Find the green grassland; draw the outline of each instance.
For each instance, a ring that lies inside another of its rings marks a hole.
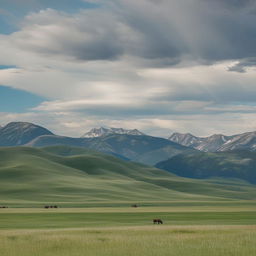
[[[48,209],[43,211],[32,211],[34,210],[23,211],[15,208],[15,211],[1,210],[0,213],[0,229],[38,229],[61,228],[99,227],[128,226],[138,226],[149,225],[152,223],[152,219],[159,218],[163,220],[165,225],[252,225],[256,224],[256,213],[255,208],[245,211],[235,210],[237,211],[225,210],[219,208],[218,211],[200,211],[200,208],[191,212],[188,207],[185,211],[179,211],[179,209],[173,209],[172,211],[162,210],[162,206],[151,210],[147,208],[132,211],[126,208],[121,208],[122,210],[113,209],[110,211],[106,209],[102,208],[98,210],[71,209],[68,211]]]
[[[20,208],[0,209],[0,240],[1,256],[32,256],[36,255],[43,256],[78,256],[87,255],[92,256],[96,255],[101,256],[135,255],[142,256],[150,255],[154,256],[165,255],[201,256],[205,255],[214,256],[241,256],[256,255],[256,216],[255,205],[241,207],[241,211],[234,206],[222,206],[201,210],[201,206],[194,206],[191,212],[189,206],[165,207],[149,207],[133,208],[129,207],[107,208],[70,208],[56,209]],[[160,218],[164,221],[163,225],[152,225],[152,218]]]
[[[53,203],[65,207],[119,206],[124,206],[131,203],[141,203],[147,205],[158,205],[162,206],[167,205],[174,201],[209,201],[252,200],[256,198],[256,186],[239,180],[202,180],[183,178],[162,170],[136,163],[124,161],[111,156],[83,149],[60,146],[40,149],[26,147],[0,148],[0,205],[7,205],[11,207],[41,207],[45,204]]]
[[[0,209],[0,256],[93,256],[166,256],[178,255],[185,256],[241,256],[256,255],[256,186],[237,179],[230,180],[220,179],[199,180],[180,177],[165,171],[139,164],[125,161],[106,155],[89,150],[61,146],[39,149],[25,147],[0,149],[0,205],[6,205],[10,208]],[[155,218],[162,218],[164,225],[154,225],[151,220]],[[55,204],[60,207],[56,209],[44,209],[44,205]],[[138,209],[130,206],[134,203],[139,204]]]
[[[0,234],[0,239],[1,255],[6,256],[33,256],[37,255],[44,256],[80,256],[84,255],[91,256],[117,256],[121,255],[128,256],[175,256],[179,255],[186,256],[242,256],[255,255],[256,249],[256,233],[255,226],[223,226],[219,227],[209,226],[186,226],[182,227],[178,226],[158,226],[152,227],[134,227],[126,228],[120,227],[100,229],[96,228],[92,229],[49,230],[41,230],[33,231],[29,230],[15,231],[6,231]]]

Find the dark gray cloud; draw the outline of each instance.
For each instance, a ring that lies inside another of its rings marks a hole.
[[[225,60],[241,60],[256,57],[256,26],[255,1],[223,1],[197,0],[187,1],[183,0],[175,1],[163,0],[159,2],[146,0],[137,1],[111,0],[104,6],[70,15],[56,11],[48,10],[29,16],[23,26],[21,31],[13,34],[14,41],[21,47],[49,55],[55,54],[61,56],[76,59],[80,61],[97,60],[112,60],[125,56],[138,57],[142,60],[148,60],[152,66],[174,65],[178,63],[190,59],[202,63],[212,63]]]
[[[223,4],[222,5],[227,7],[228,8],[242,8],[255,6],[255,1],[253,0],[217,0],[213,1],[209,0],[203,0],[201,1],[206,1],[213,3],[215,2],[219,4]]]
[[[51,9],[47,9],[36,14],[33,14],[27,17],[23,24],[23,29],[10,35],[12,43],[25,50],[37,52],[41,54],[50,56],[54,55],[79,60],[109,60],[114,59],[123,53],[123,49],[119,37],[118,27],[114,18],[103,12],[98,13],[98,11],[86,11],[83,13],[76,16],[66,14]]]
[[[256,57],[254,58],[250,58],[244,59],[240,61],[236,64],[228,68],[230,69],[227,70],[237,72],[244,73],[246,72],[246,68],[251,67],[255,67],[256,65]]]
[[[137,49],[144,58],[173,58],[182,60],[189,58],[205,64],[213,63],[217,61],[232,60],[256,57],[256,15],[254,12],[256,9],[256,2],[248,0],[243,1],[229,0],[219,0],[215,1],[207,0],[196,0],[188,1],[184,0],[176,1],[164,1],[159,2],[153,1],[154,6],[147,1],[135,1],[131,0],[127,5],[127,1],[122,1],[123,4],[121,13],[125,23],[129,25],[134,31],[138,31],[145,42],[138,45]],[[144,50],[139,48],[144,46]]]

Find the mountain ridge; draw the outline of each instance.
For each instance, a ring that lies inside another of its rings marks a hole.
[[[219,152],[237,150],[244,149],[242,150],[256,151],[256,132],[249,132],[230,136],[226,136],[221,134],[215,134],[208,137],[197,137],[189,133],[185,134],[175,133],[167,139],[147,135],[136,129],[130,130],[119,128],[96,128],[91,130],[82,137],[73,138],[71,137],[55,135],[50,131],[43,127],[27,122],[12,122],[0,128],[0,146],[20,146],[25,145],[35,147],[40,147],[58,145],[67,145],[88,148],[120,157],[121,159],[130,160],[146,164],[153,165],[157,163],[168,159],[178,154],[185,153],[190,153],[197,150],[205,152]]]
[[[91,130],[92,133],[85,137],[75,138],[56,135],[42,127],[31,123],[21,122],[14,122],[8,124],[0,130],[0,146],[22,146],[41,147],[59,145],[65,145],[88,148],[119,157],[124,160],[130,160],[146,164],[153,165],[160,161],[167,159],[177,154],[194,151],[193,149],[182,146],[163,138],[154,137],[146,135],[136,129],[132,130],[128,130],[121,128],[112,128],[110,129],[100,128],[100,130]]]
[[[0,146],[16,146],[23,145],[27,143],[35,138],[40,136],[43,135],[54,135],[52,132],[41,126],[26,122],[11,122],[6,125],[0,128]]]
[[[119,134],[136,135],[145,135],[145,134],[136,129],[131,129],[131,130],[120,128],[116,128],[110,127],[108,128],[104,127],[101,127],[97,128],[93,128],[89,131],[87,132],[82,136],[80,137],[85,138],[92,138],[104,136],[112,134]]]
[[[193,135],[188,133],[184,134],[180,133],[173,133],[168,139],[175,142],[185,146],[191,147],[204,152],[219,152],[237,150],[244,149],[242,150],[256,151],[256,131],[252,131],[254,132],[249,132],[228,136],[221,134],[215,134],[208,137],[197,137]]]

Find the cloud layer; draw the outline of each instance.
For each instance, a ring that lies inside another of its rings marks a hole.
[[[253,123],[243,125],[239,119],[249,120],[254,118],[256,90],[255,83],[256,47],[256,2],[248,0],[244,1],[228,0],[224,1],[196,0],[139,0],[111,0],[107,1],[97,1],[98,8],[80,9],[72,13],[61,10],[49,8],[27,14],[18,25],[17,31],[7,35],[0,35],[0,65],[13,66],[13,68],[0,70],[0,84],[27,91],[44,97],[48,100],[23,114],[3,113],[0,121],[4,122],[18,117],[31,121],[37,115],[43,123],[59,131],[60,123],[68,135],[75,135],[81,128],[81,134],[88,128],[99,125],[138,125],[130,128],[142,128],[150,133],[167,135],[167,130],[193,131],[198,135],[206,135],[212,132],[221,132],[232,133],[255,127]]]

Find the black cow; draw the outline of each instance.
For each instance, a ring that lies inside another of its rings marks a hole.
[[[153,223],[156,224],[163,224],[163,221],[160,219],[153,219]]]

